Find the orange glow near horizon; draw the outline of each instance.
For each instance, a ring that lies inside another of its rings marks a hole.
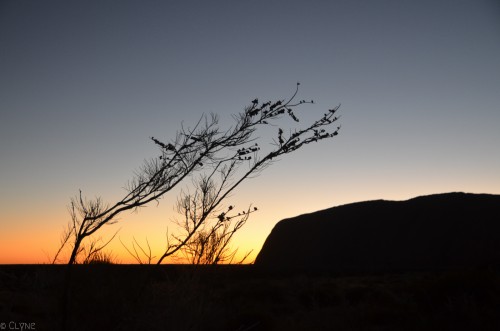
[[[404,200],[415,196],[440,192],[430,192],[422,190],[406,194],[389,194],[381,197],[367,191],[361,199],[355,199],[354,192],[344,192],[343,199],[332,199],[324,195],[318,194],[322,199],[294,197],[294,192],[290,190],[290,197],[286,196],[280,198],[266,199],[262,195],[255,203],[259,208],[259,212],[252,215],[247,223],[236,235],[231,245],[233,249],[238,249],[235,261],[240,260],[247,251],[252,251],[245,263],[253,262],[264,242],[274,226],[279,220],[347,203],[382,198],[390,200]],[[28,222],[35,217],[28,212],[24,217],[11,218],[12,222],[2,225],[2,231],[0,235],[0,264],[44,264],[51,263],[53,257],[59,246],[61,234],[69,219],[64,210],[59,208],[52,219],[50,209],[44,210],[45,216],[37,218],[40,222]],[[102,228],[98,234],[104,240],[111,237],[119,229],[117,236],[104,251],[110,254],[116,263],[133,264],[138,262],[126,251],[121,242],[131,249],[134,238],[146,249],[146,238],[152,248],[153,264],[161,255],[166,245],[167,228],[170,234],[177,228],[171,221],[175,216],[170,205],[157,207],[151,206],[143,209],[138,213],[132,213],[122,216],[117,224]],[[165,260],[164,263],[182,263],[182,258],[172,260]],[[268,189],[269,196],[277,196],[273,189]],[[68,254],[62,256],[60,263],[65,263]],[[453,191],[450,189],[442,191]]]
[[[69,219],[69,215],[61,217],[59,221],[46,217],[50,222],[39,218],[40,222],[35,226],[28,221],[34,218],[29,216],[23,218],[11,218],[13,221],[3,227],[0,236],[0,264],[50,264],[60,245],[61,234]],[[168,217],[162,216],[162,212],[153,208],[145,208],[141,214],[133,213],[123,218],[117,224],[102,228],[98,235],[105,241],[118,231],[116,238],[108,245],[104,251],[110,254],[115,263],[130,264],[139,263],[127,251],[122,244],[126,244],[131,251],[134,238],[146,249],[147,248],[146,239],[149,243],[154,257],[152,262],[155,263],[161,255],[166,244],[167,226],[170,233],[176,229],[176,225],[168,221]],[[235,261],[239,260],[245,252],[253,250],[246,263],[253,261],[259,249],[251,239],[244,236],[245,229],[243,228],[240,234],[236,234],[236,239],[231,246],[238,250]],[[166,259],[163,263],[188,263],[180,256],[174,259]],[[65,263],[70,253],[66,250],[60,257],[57,263]],[[146,219],[149,226],[143,225]]]
[[[44,235],[34,234],[29,235],[21,234],[7,238],[2,238],[0,250],[0,264],[50,264],[59,246],[60,233],[56,232]],[[137,264],[138,262],[130,255],[117,238],[107,246],[104,253],[109,253],[114,263],[125,264]],[[240,261],[246,252],[253,250],[244,263],[251,263],[255,258],[260,248],[255,248],[250,242],[243,240],[239,241],[237,240],[230,246],[238,250],[233,261]],[[162,252],[161,248],[165,246],[166,242],[159,240],[152,240],[148,238],[152,251],[152,255],[156,257],[151,261],[155,264]],[[190,263],[180,255],[174,259],[166,259],[162,263]],[[57,263],[63,264],[67,261],[69,253],[67,252],[61,256]],[[122,238],[123,243],[131,250],[133,239],[129,241]],[[108,233],[102,233],[102,238],[106,238],[112,234],[109,230]],[[146,240],[137,240],[146,249]]]

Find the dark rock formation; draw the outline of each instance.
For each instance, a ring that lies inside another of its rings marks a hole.
[[[393,201],[377,200],[344,205],[279,221],[266,240],[255,262],[257,266],[278,270],[283,269],[326,270],[348,272],[423,270],[437,270],[461,268],[471,268],[495,265],[500,265],[500,195],[455,193],[448,193],[418,197],[404,201]]]

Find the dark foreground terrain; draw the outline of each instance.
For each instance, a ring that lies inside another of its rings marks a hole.
[[[66,266],[29,265],[25,266],[0,266],[0,328],[6,330],[60,330],[65,322],[68,330],[326,330],[500,330],[500,272],[494,269],[454,270],[431,272],[353,274],[265,271],[252,265],[207,267],[175,266],[79,265],[72,269],[69,290],[65,292]]]

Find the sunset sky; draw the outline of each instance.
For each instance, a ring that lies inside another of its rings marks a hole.
[[[296,81],[301,83],[299,99],[314,99],[315,104],[303,108],[298,114],[304,125],[320,117],[326,110],[341,103],[341,134],[334,139],[308,146],[272,165],[260,176],[242,184],[228,202],[244,210],[251,203],[259,208],[233,242],[242,252],[253,249],[252,260],[275,224],[281,219],[350,202],[374,199],[400,200],[426,194],[455,191],[500,194],[500,3],[494,0],[342,1],[21,1],[0,1],[0,263],[47,263],[56,251],[62,228],[69,222],[68,201],[81,189],[85,195],[113,203],[124,194],[123,188],[144,160],[159,153],[149,137],[154,136],[165,141],[172,139],[182,123],[192,127],[203,113],[215,112],[227,123],[257,96],[261,100],[287,98],[294,92]],[[158,256],[164,247],[166,230],[173,231],[175,193],[137,213],[122,215],[119,223],[103,230],[104,238],[120,228],[119,237],[125,243],[148,240]],[[122,263],[133,262],[116,239],[109,248]]]

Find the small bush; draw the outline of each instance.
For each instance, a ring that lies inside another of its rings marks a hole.
[[[107,253],[102,251],[99,251],[94,254],[93,254],[84,261],[83,264],[115,264],[115,259],[112,255],[111,253]]]

